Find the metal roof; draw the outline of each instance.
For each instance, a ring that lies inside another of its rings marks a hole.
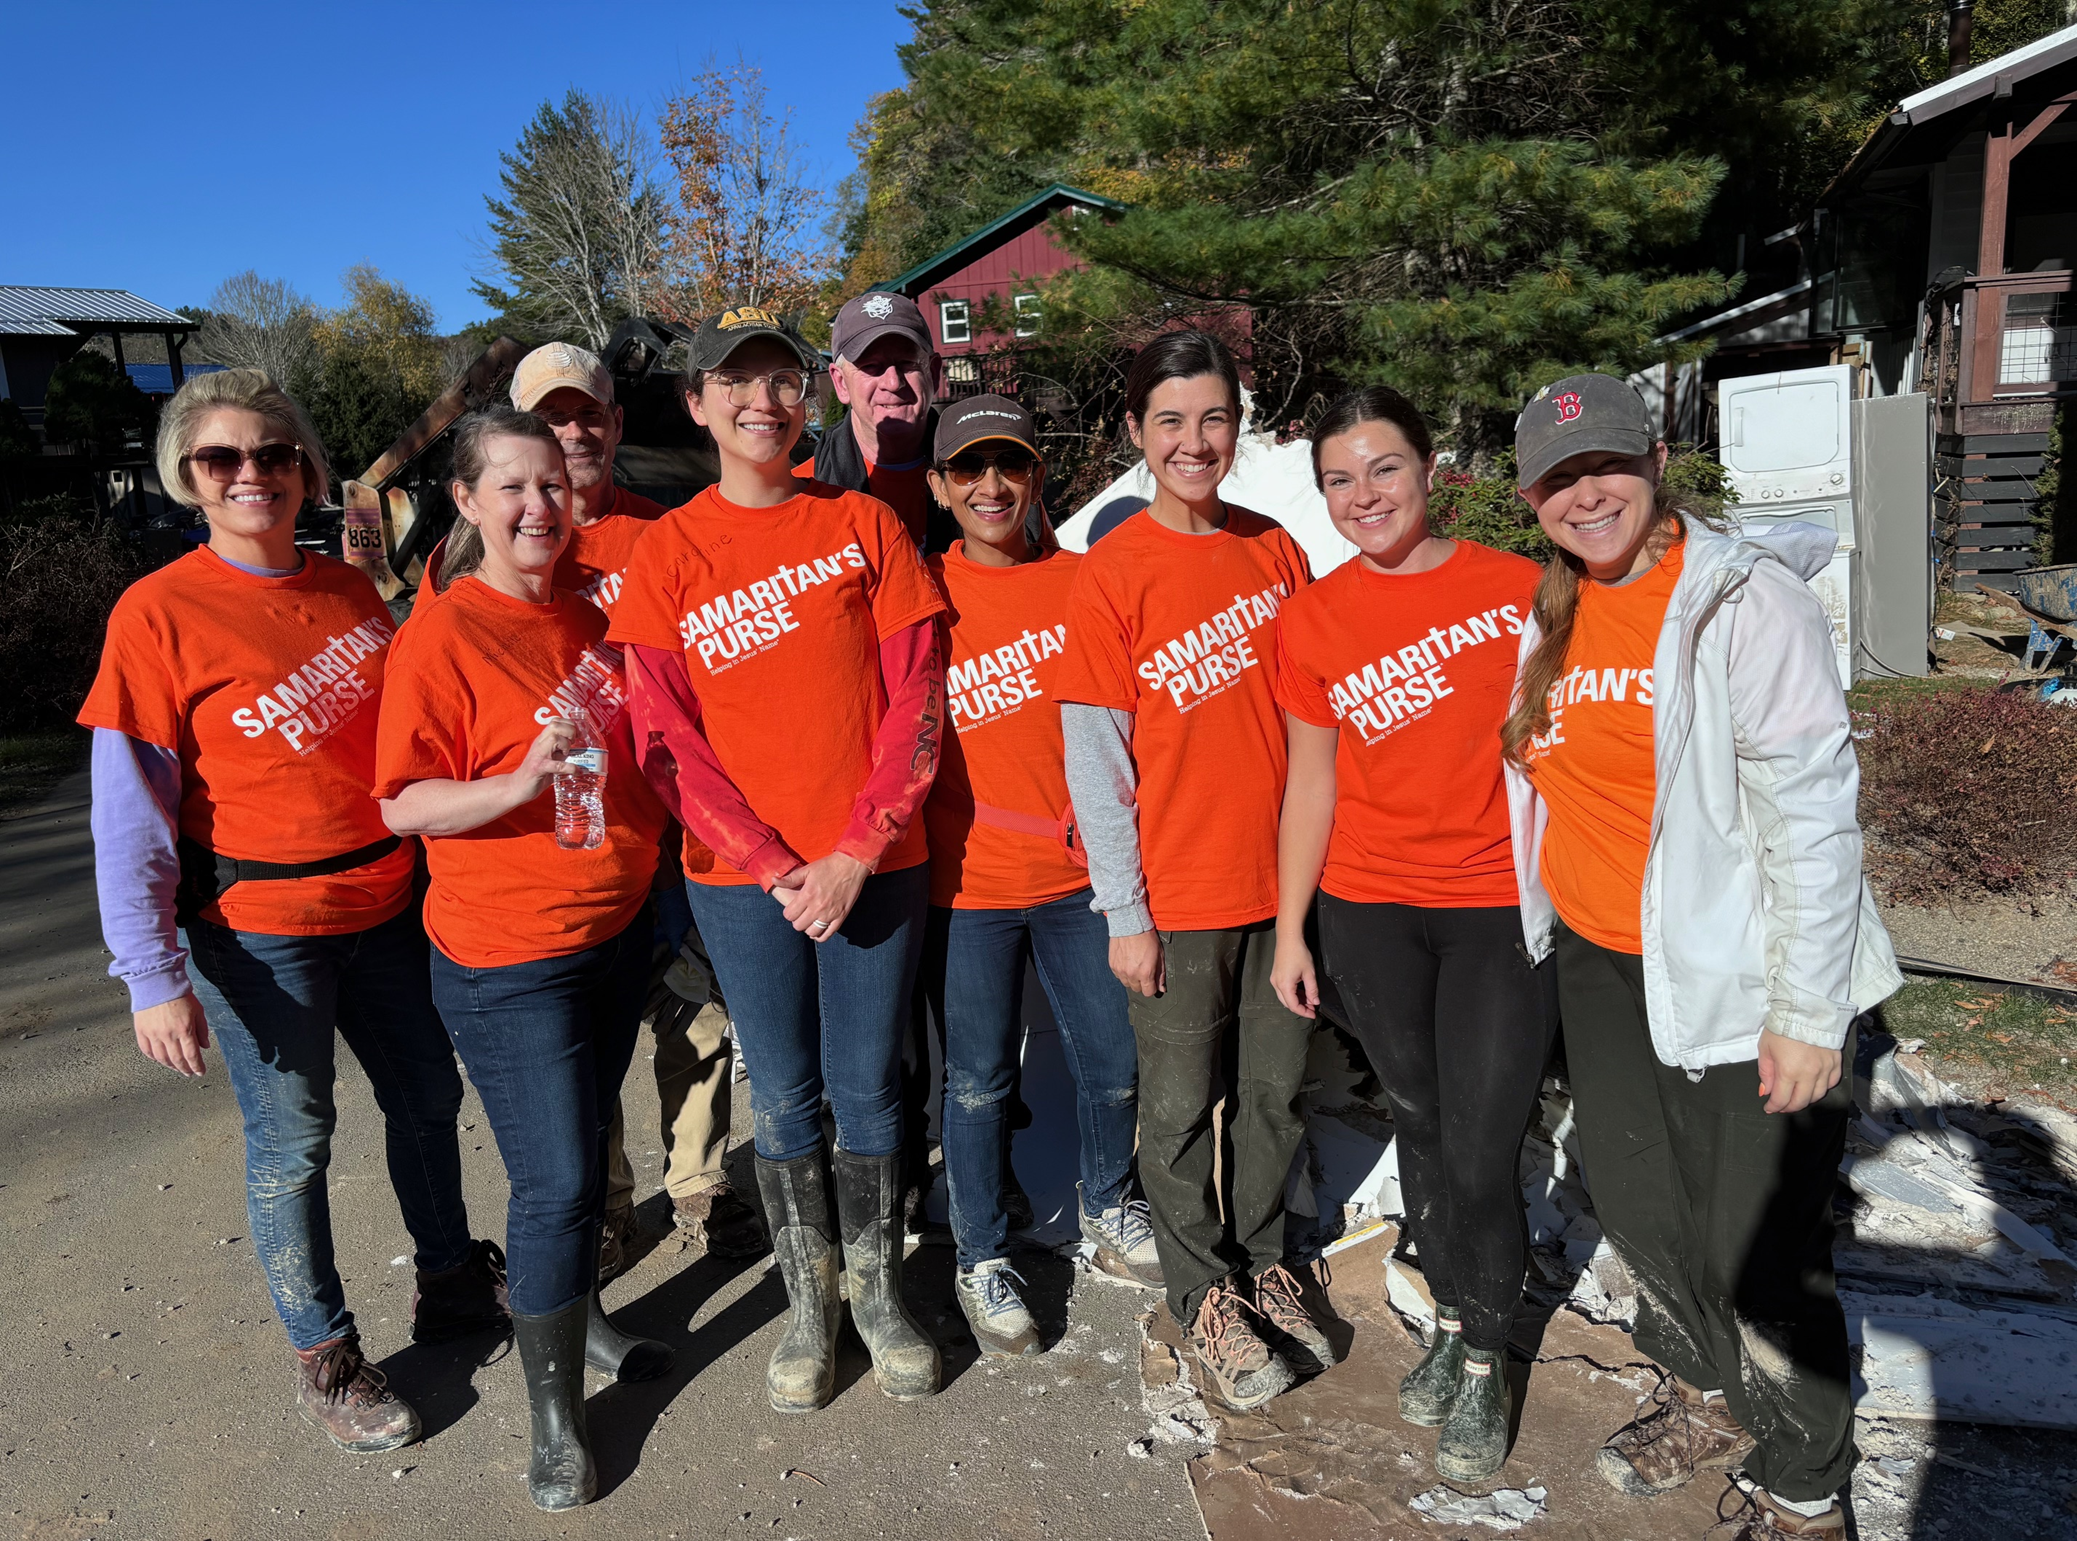
[[[2067,27],[2022,47],[2000,55],[1901,101],[1892,120],[1915,125],[1984,98],[2009,94],[2013,83],[2077,56],[2077,26]]]
[[[70,336],[115,325],[155,330],[170,328],[192,329],[197,323],[124,290],[85,289],[0,285],[0,334]]]
[[[871,286],[877,290],[905,293],[922,282],[933,280],[945,270],[963,265],[967,253],[973,248],[982,246],[1012,225],[1046,209],[1048,205],[1070,206],[1079,205],[1113,213],[1125,213],[1126,204],[1063,184],[1055,183],[973,233],[896,277]]]

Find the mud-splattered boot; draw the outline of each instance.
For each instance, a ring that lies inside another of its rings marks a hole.
[[[1483,1483],[1499,1473],[1508,1453],[1511,1394],[1502,1350],[1487,1350],[1466,1346],[1462,1348],[1463,1376],[1439,1434],[1435,1470],[1448,1481],[1463,1483]]]
[[[585,1342],[591,1301],[587,1298],[551,1314],[536,1316],[513,1313],[514,1335],[522,1363],[531,1414],[531,1455],[527,1475],[530,1496],[538,1509],[556,1511],[586,1505],[597,1495],[597,1469],[589,1446],[585,1410]]]
[[[767,1374],[768,1398],[774,1411],[803,1414],[824,1407],[833,1395],[835,1379],[835,1344],[842,1306],[839,1293],[836,1233],[825,1152],[819,1147],[808,1154],[781,1162],[756,1156],[755,1167],[773,1247],[791,1308],[786,1330],[770,1358]]]
[[[913,1400],[935,1395],[941,1384],[941,1360],[937,1345],[911,1317],[904,1299],[904,1239],[900,1154],[869,1158],[838,1149],[832,1157],[852,1323],[870,1352],[881,1391],[895,1400]]]
[[[414,1442],[421,1436],[421,1422],[414,1409],[388,1389],[383,1373],[365,1362],[357,1335],[349,1334],[297,1353],[301,1374],[299,1405],[304,1416],[326,1432],[339,1448],[356,1453],[385,1452]]]
[[[1698,1470],[1731,1466],[1754,1447],[1752,1439],[1732,1415],[1721,1397],[1711,1398],[1679,1378],[1668,1373],[1638,1417],[1611,1436],[1596,1458],[1597,1471],[1613,1487],[1629,1496],[1647,1497],[1678,1488],[1693,1478]]]
[[[1296,1373],[1265,1341],[1250,1307],[1237,1291],[1223,1283],[1211,1286],[1185,1334],[1185,1343],[1204,1376],[1203,1393],[1235,1411],[1247,1411],[1262,1405],[1295,1384]]]
[[[1820,1514],[1804,1515],[1762,1489],[1733,1481],[1719,1501],[1719,1522],[1706,1533],[1707,1541],[1780,1541],[1787,1537],[1813,1538],[1817,1541],[1842,1541],[1846,1534],[1845,1512],[1834,1498]],[[1736,1508],[1726,1514],[1727,1501],[1736,1500]]]
[[[1437,1329],[1423,1358],[1401,1382],[1399,1393],[1400,1416],[1404,1422],[1421,1427],[1439,1427],[1445,1420],[1462,1384],[1463,1350],[1460,1313],[1455,1307],[1437,1305]]]
[[[1254,1279],[1254,1302],[1257,1314],[1268,1329],[1270,1343],[1293,1369],[1302,1375],[1316,1374],[1337,1362],[1339,1357],[1323,1325],[1334,1317],[1312,1268],[1279,1263]]]

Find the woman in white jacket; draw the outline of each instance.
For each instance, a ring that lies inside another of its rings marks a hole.
[[[1848,1118],[1852,1021],[1902,983],[1861,875],[1857,769],[1827,616],[1803,580],[1831,557],[1832,533],[1794,524],[1763,534],[1723,533],[1676,509],[1661,492],[1666,453],[1634,388],[1608,375],[1561,379],[1528,404],[1517,424],[1519,486],[1555,546],[1522,639],[1516,704],[1503,729],[1521,904],[1531,953],[1556,953],[1564,1039],[1587,1181],[1602,1225],[1638,1283],[1637,1343],[1669,1372],[1654,1400],[1599,1453],[1601,1475],[1634,1496],[1671,1490],[1705,1467],[1744,1467],[1739,1538],[1844,1534],[1839,1492],[1852,1466],[1848,1342],[1831,1270],[1832,1196]]]

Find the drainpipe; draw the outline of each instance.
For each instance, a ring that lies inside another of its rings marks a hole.
[[[1974,0],[1950,0],[1947,8],[1948,30],[1948,79],[1966,72],[1970,67],[1972,27]]]

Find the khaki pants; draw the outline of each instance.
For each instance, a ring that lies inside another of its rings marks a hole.
[[[654,1064],[661,1106],[662,1139],[666,1158],[665,1188],[673,1200],[690,1197],[722,1181],[730,1128],[732,1088],[732,1052],[726,1034],[730,1019],[718,1000],[703,1007],[685,1031],[657,1034]],[[625,1148],[624,1117],[617,1103],[608,1134],[607,1209],[625,1208],[633,1204],[634,1173]]]

